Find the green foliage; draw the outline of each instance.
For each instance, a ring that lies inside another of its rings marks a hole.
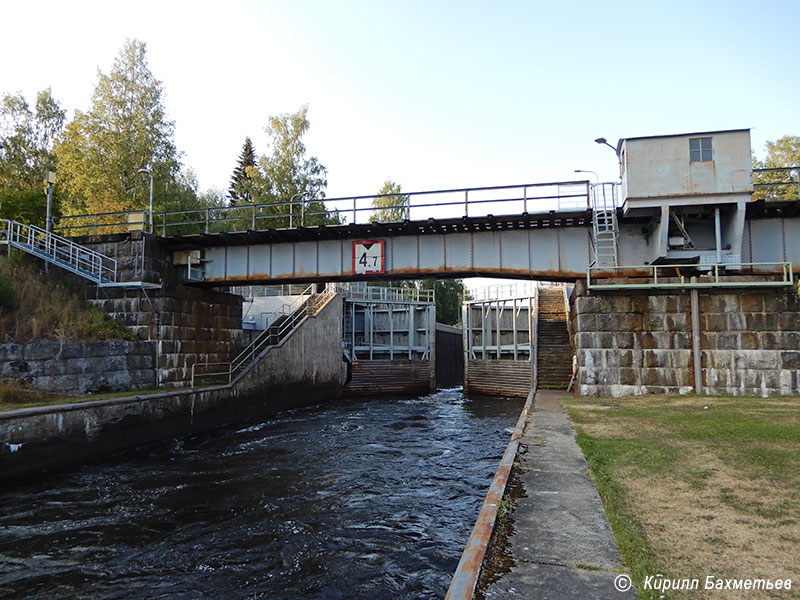
[[[401,185],[387,179],[378,193],[378,196],[373,200],[372,205],[375,209],[370,216],[370,221],[389,222],[394,222],[403,221],[409,219],[410,207],[410,197],[401,193]]]
[[[798,170],[790,172],[786,171],[776,172],[754,173],[754,184],[770,183],[781,184],[767,187],[756,187],[753,195],[754,199],[773,201],[797,200],[799,192],[798,185]],[[785,136],[775,141],[767,141],[765,146],[767,154],[764,162],[753,157],[753,169],[766,168],[784,168],[800,166],[800,136]]]
[[[245,172],[250,175],[253,183],[252,190],[254,202],[272,205],[262,213],[273,217],[259,222],[259,228],[275,228],[299,225],[301,212],[305,212],[304,224],[308,226],[340,223],[338,214],[328,212],[322,201],[327,183],[326,169],[315,156],[307,157],[302,139],[310,126],[307,116],[308,106],[302,106],[297,112],[270,117],[266,131],[270,136],[271,153],[260,158],[258,168],[248,167]]]
[[[236,167],[231,178],[231,183],[228,193],[231,205],[235,205],[241,202],[249,203],[253,203],[253,175],[257,173],[257,166],[254,149],[250,137],[246,139]]]
[[[154,176],[154,203],[158,210],[170,201],[180,200],[186,191],[178,180],[180,166],[174,140],[174,122],[167,119],[162,100],[162,86],[148,68],[145,43],[135,40],[128,40],[115,60],[109,75],[98,71],[98,82],[93,95],[90,109],[86,112],[76,111],[74,119],[67,125],[62,141],[55,149],[59,170],[59,183],[65,193],[65,213],[72,214],[135,210],[146,207],[149,199],[149,178],[137,172],[141,168],[151,168]]]
[[[469,299],[469,295],[463,283],[463,280],[457,279],[445,279],[443,280],[423,280],[421,283],[421,289],[433,289],[435,293],[436,313],[436,318],[437,322],[449,325],[456,325],[460,323],[461,319],[461,308],[462,302],[465,298]]]
[[[43,226],[46,214],[45,185],[44,181],[46,172],[55,169],[55,159],[53,148],[63,129],[65,112],[53,98],[49,88],[37,93],[36,103],[33,110],[21,94],[5,94],[0,103],[0,180],[0,217]],[[54,215],[58,215],[59,197],[58,192],[54,196]]]
[[[3,341],[24,342],[36,339],[77,340],[86,341],[113,339],[136,339],[133,335],[122,325],[97,308],[87,304],[76,291],[62,283],[61,274],[54,271],[46,274],[39,272],[40,265],[29,262],[25,257],[17,255],[0,259],[0,331]]]

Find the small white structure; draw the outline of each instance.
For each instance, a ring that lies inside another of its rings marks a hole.
[[[621,139],[618,148],[621,173],[622,208],[626,217],[641,217],[645,224],[643,232],[648,239],[650,264],[678,262],[723,263],[741,263],[741,248],[746,204],[751,200],[753,188],[749,129],[733,130]]]

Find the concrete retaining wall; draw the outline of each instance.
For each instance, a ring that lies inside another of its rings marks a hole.
[[[284,409],[297,407],[339,396],[347,368],[341,359],[341,299],[335,297],[314,317],[310,317],[279,347],[269,350],[262,361],[233,384],[192,390],[180,390],[146,396],[22,410],[0,413],[0,479],[26,474],[39,469],[65,464],[123,448],[137,446],[247,418],[268,416]]]
[[[71,342],[36,342],[25,344],[0,344],[0,378],[28,388],[65,394],[80,393],[84,394],[146,388],[155,386],[154,355],[155,345],[147,342],[107,341],[91,343]]]
[[[614,396],[665,393],[694,393],[694,377],[690,298],[689,293],[649,292],[624,292],[588,293],[583,285],[578,285],[573,300],[572,323],[579,364],[578,389],[582,396]],[[784,395],[800,393],[800,299],[793,288],[776,290],[702,291],[699,295],[699,311],[702,382],[704,393],[740,395]]]

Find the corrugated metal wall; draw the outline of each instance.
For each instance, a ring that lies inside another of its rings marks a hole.
[[[467,371],[467,381],[464,389],[469,393],[496,396],[526,397],[531,388],[531,374],[532,366],[530,361],[496,360],[468,360]]]
[[[398,359],[396,360],[375,360],[355,362],[352,367],[352,379],[342,392],[346,396],[370,396],[382,394],[425,394],[431,392],[431,360],[414,360]]]

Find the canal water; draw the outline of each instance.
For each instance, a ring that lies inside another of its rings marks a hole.
[[[416,399],[344,400],[282,413],[270,420],[227,427],[112,456],[102,462],[6,484],[0,494],[0,598],[183,599],[217,598],[414,599],[443,597],[522,406],[522,401],[464,397],[459,390],[447,390]]]

